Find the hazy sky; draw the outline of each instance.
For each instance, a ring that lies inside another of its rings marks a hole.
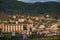
[[[60,2],[60,0],[17,0],[20,1],[29,2],[33,2],[31,3],[36,2],[44,2],[51,1],[55,1]]]

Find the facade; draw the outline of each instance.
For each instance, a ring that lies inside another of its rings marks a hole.
[[[4,24],[2,25],[1,23],[2,32],[13,32],[14,31],[18,32],[23,31],[23,24]]]
[[[29,24],[27,25],[28,24],[4,24],[4,23],[0,25],[2,30],[2,32],[23,32],[24,31],[29,32],[30,31],[30,27],[31,25]],[[29,25],[30,25],[29,27],[28,25]]]
[[[16,32],[20,32],[23,31],[24,25],[25,24],[5,24],[4,27],[4,32],[14,32],[12,31]]]

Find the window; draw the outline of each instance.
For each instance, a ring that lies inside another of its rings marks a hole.
[[[23,30],[27,30],[27,28],[24,24],[23,29]]]
[[[1,34],[2,30],[0,27],[0,32]]]

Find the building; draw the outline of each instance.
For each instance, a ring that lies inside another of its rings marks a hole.
[[[0,24],[2,31],[3,32],[21,32],[25,31],[29,32],[30,28],[31,27],[26,24],[7,24],[1,23],[3,24]]]

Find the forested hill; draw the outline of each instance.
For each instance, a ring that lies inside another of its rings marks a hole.
[[[46,14],[58,14],[59,15],[60,14],[60,3],[57,2],[45,2],[46,3],[36,2],[36,3],[24,3],[25,2],[17,1],[17,0],[0,0],[0,11],[9,12],[5,14],[16,14],[16,13],[21,13],[21,14],[31,14],[31,15],[39,15],[39,14],[45,14],[46,13]],[[9,13],[10,12],[10,13]],[[1,13],[0,14],[1,14]]]

